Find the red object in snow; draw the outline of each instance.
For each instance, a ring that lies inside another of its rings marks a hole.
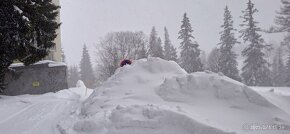
[[[133,64],[132,63],[132,61],[127,59],[124,59],[120,64],[121,68],[122,67],[128,64],[129,65]]]

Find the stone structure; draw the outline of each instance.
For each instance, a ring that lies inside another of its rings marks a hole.
[[[66,68],[67,68],[65,64],[51,61],[42,61],[35,64],[28,66],[23,66],[23,64],[19,63],[12,64],[10,67],[13,71],[7,72],[5,79],[5,83],[8,83],[7,88],[4,92],[3,94],[6,95],[12,95],[33,94],[41,94],[49,92],[55,92],[63,89],[67,89],[68,87],[66,78],[67,74]]]

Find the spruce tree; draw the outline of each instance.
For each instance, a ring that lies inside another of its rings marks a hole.
[[[140,59],[147,58],[147,54],[145,44],[144,42],[141,46],[141,48],[138,53],[138,58],[136,59]]]
[[[221,71],[220,61],[218,60],[222,59],[219,57],[221,57],[221,53],[219,49],[215,48],[210,52],[210,53],[208,57],[208,62],[207,69],[213,72],[217,73]]]
[[[200,57],[200,51],[198,43],[196,41],[192,41],[194,38],[192,34],[193,31],[188,17],[187,16],[186,12],[183,17],[181,28],[180,32],[179,30],[179,35],[178,39],[181,39],[181,43],[180,48],[181,49],[179,61],[180,66],[184,69],[189,73],[200,71],[204,70],[203,69],[203,65],[201,64]]]
[[[285,86],[286,72],[285,66],[282,58],[283,58],[282,46],[280,46],[277,50],[275,54],[274,60],[272,65],[273,77],[273,85],[276,86]]]
[[[280,32],[286,32],[290,33],[290,22],[289,24],[290,16],[290,1],[288,0],[281,0],[282,6],[279,12],[276,12],[279,14],[276,16],[275,23],[280,27],[276,27],[275,30],[275,31]]]
[[[0,9],[0,92],[2,92],[5,88],[6,83],[4,83],[5,73],[10,65],[16,60],[22,62],[27,65],[34,63],[40,60],[49,54],[49,49],[55,46],[54,40],[57,35],[56,31],[60,24],[57,23],[56,19],[58,12],[59,7],[53,4],[51,0],[40,1],[36,1],[10,0],[1,0]]]
[[[95,86],[95,78],[90,59],[89,53],[85,44],[83,48],[82,57],[80,63],[80,77],[81,79],[88,88],[94,88]]]
[[[161,38],[160,40],[155,29],[155,27],[153,27],[150,35],[149,42],[149,56],[154,57],[164,58],[163,53]]]
[[[265,53],[264,55],[263,50],[265,47],[265,43],[262,37],[258,32],[262,30],[256,25],[259,23],[254,20],[254,14],[259,11],[255,8],[253,3],[249,0],[247,4],[247,8],[244,12],[243,10],[244,16],[240,17],[244,19],[242,24],[240,25],[245,28],[244,29],[240,31],[242,37],[244,41],[248,46],[242,51],[242,55],[246,58],[244,61],[244,65],[242,69],[242,74],[243,80],[247,85],[252,86],[270,86],[272,85],[271,76],[271,72],[269,68],[269,63],[264,59]]]
[[[164,59],[164,51],[162,45],[162,41],[160,37],[158,37],[156,49],[155,56],[153,57],[158,57]]]
[[[286,71],[286,75],[285,84],[286,86],[290,87],[290,51],[287,59]]]
[[[286,67],[286,77],[285,82],[287,86],[290,86],[290,22],[289,24],[290,16],[290,1],[288,0],[281,0],[282,6],[277,16],[275,21],[278,26],[275,30],[277,32],[285,32],[288,34],[285,37],[284,42],[288,47],[288,55]]]
[[[80,80],[80,74],[79,76],[78,66],[74,65],[76,66],[73,66],[69,67],[68,72],[69,76],[68,74],[68,83],[69,87],[75,87],[78,80]]]
[[[223,28],[223,31],[219,34],[221,34],[220,40],[221,42],[217,45],[219,45],[220,57],[218,65],[219,65],[220,71],[221,72],[225,75],[235,80],[240,81],[241,81],[241,79],[239,75],[239,71],[237,65],[238,67],[238,62],[236,61],[237,57],[237,55],[236,53],[232,51],[232,49],[238,42],[236,38],[235,39],[234,31],[236,31],[237,30],[233,28],[233,22],[231,13],[226,5],[224,15],[224,23],[221,27]]]
[[[171,60],[177,62],[177,56],[176,47],[175,49],[171,42],[169,38],[169,36],[167,28],[165,26],[164,31],[165,35],[164,46],[164,59],[167,60]]]

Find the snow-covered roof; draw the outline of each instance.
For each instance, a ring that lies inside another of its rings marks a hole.
[[[62,66],[66,66],[66,64],[62,62],[57,62],[49,60],[43,60],[38,62],[37,62],[31,65],[49,64],[48,65],[48,67],[53,67]],[[23,67],[25,65],[22,63],[14,63],[9,66],[11,68],[19,67]]]

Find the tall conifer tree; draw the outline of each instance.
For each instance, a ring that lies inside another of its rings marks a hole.
[[[286,66],[286,77],[285,82],[287,86],[290,86],[290,22],[289,24],[290,16],[290,0],[281,0],[282,6],[277,16],[275,21],[278,26],[276,30],[274,31],[281,32],[285,32],[288,34],[285,37],[284,41],[283,43],[288,46],[288,54]]]
[[[255,8],[253,3],[249,0],[247,4],[247,7],[245,11],[243,11],[244,16],[240,17],[243,19],[243,24],[240,25],[244,28],[244,29],[240,31],[242,37],[247,46],[242,52],[242,55],[246,58],[244,62],[244,65],[242,69],[242,74],[243,80],[247,85],[252,86],[270,86],[272,85],[271,76],[271,72],[269,68],[269,63],[264,59],[265,53],[264,55],[263,50],[265,47],[265,43],[262,37],[258,32],[262,30],[256,25],[259,23],[254,20],[254,14],[258,12],[259,11]]]
[[[180,48],[181,49],[179,61],[180,66],[186,70],[189,73],[200,71],[204,70],[203,69],[203,66],[200,60],[200,51],[198,43],[196,41],[192,41],[194,38],[192,34],[193,31],[188,17],[187,16],[186,12],[183,17],[181,28],[181,29],[179,32],[179,37],[177,38],[181,39],[181,43]]]
[[[80,77],[81,79],[88,88],[94,88],[95,86],[95,78],[90,59],[89,53],[87,49],[86,45],[84,45],[82,54],[82,58],[80,62]]]
[[[176,47],[175,49],[170,40],[168,31],[166,27],[164,29],[165,36],[164,45],[164,59],[167,60],[171,60],[177,62],[177,56]]]
[[[155,27],[153,27],[150,35],[149,44],[149,55],[153,57],[155,57],[164,58],[163,54],[162,43],[160,38],[159,38],[155,29]]]
[[[238,67],[238,62],[236,61],[237,57],[237,55],[236,53],[232,51],[232,49],[238,42],[236,38],[235,39],[234,31],[236,31],[237,30],[233,28],[233,22],[231,13],[226,5],[224,15],[224,23],[221,27],[223,28],[223,31],[219,34],[221,34],[220,41],[222,41],[218,44],[219,46],[220,56],[219,63],[218,63],[220,67],[219,67],[221,72],[225,75],[231,78],[236,80],[241,81],[241,79],[239,75],[239,71],[237,65]]]

